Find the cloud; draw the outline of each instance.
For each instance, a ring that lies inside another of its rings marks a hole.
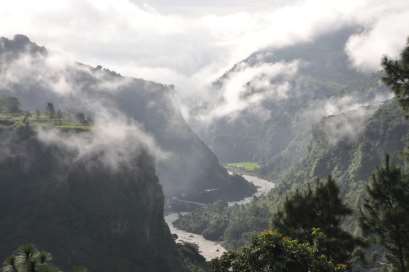
[[[384,102],[392,98],[392,94],[387,95],[378,95],[369,101],[365,100],[363,101],[354,96],[347,95],[349,96],[336,97],[326,100],[316,102],[313,106],[303,112],[303,122],[315,125],[319,124],[320,128],[325,134],[330,144],[335,144],[342,140],[355,140],[362,133],[366,126],[365,125],[367,121]]]
[[[409,26],[408,22],[409,14],[409,2],[394,1],[392,2],[388,2],[388,6],[379,7],[382,11],[375,12],[370,18],[366,18],[366,22],[362,22],[368,26],[363,32],[352,36],[349,41],[346,47],[346,50],[351,60],[353,65],[359,69],[372,71],[380,69],[381,58],[386,55],[394,58],[398,56],[406,44],[406,38],[409,37]]]
[[[201,118],[208,122],[218,118],[222,118],[228,116],[233,117],[238,113],[251,107],[256,106],[267,99],[277,101],[287,98],[287,93],[290,87],[289,80],[295,76],[298,68],[298,61],[287,63],[263,64],[252,66],[243,62],[223,80],[222,90],[217,90],[221,96],[219,97],[220,101],[215,101],[209,104],[217,105],[203,114]]]
[[[285,2],[281,1],[271,1],[269,6],[259,1],[255,4],[258,8],[253,9],[243,4],[241,10],[231,9],[229,1],[219,1],[218,6],[233,12],[220,14],[214,13],[204,1],[194,4],[203,10],[199,15],[193,16],[189,13],[172,13],[162,14],[158,11],[163,6],[170,6],[163,1],[150,1],[148,6],[142,2],[126,0],[64,0],[56,1],[44,0],[40,1],[17,0],[4,2],[0,11],[3,23],[0,27],[0,33],[4,35],[13,35],[18,32],[30,35],[33,39],[54,49],[73,53],[80,61],[108,66],[127,74],[163,81],[160,74],[142,74],[132,73],[141,67],[156,69],[160,68],[173,70],[174,73],[192,76],[211,66],[218,66],[220,72],[258,49],[268,46],[280,47],[312,38],[316,33],[333,28],[351,21],[354,14],[361,8],[366,6],[355,3],[363,1],[332,1],[314,0]],[[190,5],[186,1],[172,2],[175,7]]]
[[[105,114],[105,117],[98,116],[90,134],[66,134],[54,129],[43,129],[39,130],[38,136],[40,140],[48,144],[58,144],[74,152],[77,160],[84,160],[97,158],[108,167],[113,170],[118,170],[120,166],[126,165],[131,166],[138,154],[148,151],[153,155],[156,160],[163,160],[167,158],[168,154],[159,149],[153,138],[143,130],[137,122],[120,118],[113,119],[111,114]]]
[[[351,64],[359,69],[374,70],[379,68],[380,57],[386,54],[395,56],[403,46],[409,31],[407,21],[409,9],[408,0],[385,1],[381,0],[296,0],[292,1],[274,0],[239,1],[225,0],[199,1],[176,0],[171,2],[163,0],[62,0],[58,1],[46,0],[35,1],[25,0],[16,0],[2,2],[0,35],[12,36],[16,33],[25,33],[38,42],[56,51],[68,52],[77,60],[94,65],[101,64],[126,75],[176,85],[179,99],[188,113],[192,102],[209,99],[209,85],[227,70],[250,54],[265,47],[280,48],[301,42],[312,40],[321,33],[332,31],[347,25],[361,25],[365,31],[352,37],[345,49],[351,60]]]
[[[156,161],[166,160],[170,154],[162,150],[151,135],[131,116],[126,115],[115,102],[116,97],[120,95],[121,91],[133,86],[133,80],[126,78],[120,77],[102,69],[98,69],[72,62],[64,57],[53,54],[46,55],[24,53],[17,55],[12,59],[1,59],[0,87],[1,93],[16,95],[20,100],[25,108],[31,110],[38,109],[51,100],[56,107],[72,114],[82,112],[92,117],[94,123],[89,133],[66,134],[54,129],[41,129],[38,134],[40,140],[48,144],[59,144],[76,153],[78,160],[90,158],[99,158],[105,165],[116,171],[121,165],[130,164],[144,151],[155,157]]]

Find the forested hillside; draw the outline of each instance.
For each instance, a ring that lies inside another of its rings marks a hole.
[[[355,120],[351,111],[337,116],[327,116],[313,131],[313,139],[304,162],[292,169],[277,189],[271,191],[269,196],[258,200],[248,206],[260,206],[270,212],[271,222],[263,227],[274,229],[253,236],[250,245],[227,253],[212,262],[214,272],[220,272],[249,270],[296,271],[389,271],[406,272],[409,265],[408,248],[409,234],[408,230],[409,218],[408,208],[409,184],[407,168],[407,149],[408,122],[404,117],[408,116],[408,82],[409,42],[398,59],[382,58],[383,81],[396,96],[393,100],[383,104],[367,122],[356,131],[349,130],[347,134],[339,133]],[[201,219],[203,225],[208,227],[210,222],[214,222],[210,212],[204,209],[195,214],[180,219],[179,224],[191,227],[191,223]],[[229,227],[237,230],[233,246],[239,246],[250,232],[238,227]],[[231,216],[231,210],[224,206],[224,216]],[[242,215],[251,214],[247,206]],[[319,175],[329,175],[324,182]],[[252,230],[257,226],[257,221],[253,221]],[[366,107],[365,111],[370,111],[372,107]],[[338,185],[334,178],[338,179]],[[381,160],[383,154],[385,159]]]
[[[36,110],[43,111],[47,103],[52,103],[58,111],[71,113],[82,113],[102,126],[106,123],[111,124],[113,119],[122,123],[136,123],[135,126],[147,133],[155,142],[155,149],[160,149],[167,155],[155,159],[161,184],[168,199],[176,198],[207,202],[221,198],[232,199],[238,199],[251,193],[254,189],[249,185],[241,177],[228,175],[227,171],[220,165],[217,158],[210,150],[195,134],[188,126],[173,102],[173,91],[171,87],[140,79],[126,78],[101,66],[93,67],[78,63],[72,63],[57,55],[51,54],[44,48],[30,41],[26,36],[17,35],[11,40],[4,38],[0,38],[0,90],[2,95],[16,97],[20,102],[23,109],[35,115]]]
[[[345,50],[346,42],[351,35],[360,31],[355,27],[348,27],[335,31],[324,33],[308,41],[291,46],[277,49],[264,49],[254,53],[236,65],[216,82],[215,86],[222,92],[225,88],[229,88],[228,84],[247,70],[280,65],[284,67],[281,73],[270,75],[263,71],[256,77],[245,83],[242,91],[245,98],[262,94],[263,100],[258,104],[252,105],[231,116],[227,116],[216,120],[203,130],[198,133],[224,163],[246,161],[255,162],[264,165],[263,175],[276,175],[280,167],[300,162],[312,137],[311,128],[327,115],[336,114],[369,104],[375,104],[385,99],[389,95],[377,74],[360,72],[352,67]],[[290,77],[286,77],[284,73],[289,73],[292,67],[296,67],[294,72]],[[257,87],[259,82],[267,82],[265,87]],[[284,90],[282,94],[273,92],[281,88]]]
[[[384,159],[386,154],[391,154],[397,163],[401,157],[401,151],[405,147],[409,126],[397,102],[392,100],[383,104],[364,125],[361,132],[354,138],[345,137],[335,141],[328,132],[328,126],[336,125],[341,129],[343,123],[347,122],[347,117],[350,113],[324,118],[314,129],[314,136],[308,147],[308,151],[304,160],[300,163],[290,168],[285,171],[279,184],[268,196],[262,197],[247,205],[243,206],[229,207],[220,203],[212,205],[208,208],[196,210],[191,216],[182,217],[177,223],[178,227],[197,233],[202,233],[210,239],[223,240],[227,248],[236,248],[249,242],[253,235],[270,227],[274,215],[281,206],[287,194],[299,190],[307,190],[307,184],[314,186],[317,177],[324,178],[331,174],[340,187],[342,197],[350,207],[356,211],[360,203],[369,178]],[[357,213],[343,225],[352,232],[357,230]]]

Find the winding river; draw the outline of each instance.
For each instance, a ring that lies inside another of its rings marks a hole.
[[[226,251],[220,243],[212,241],[206,239],[201,235],[196,234],[187,232],[179,229],[172,224],[177,220],[179,215],[177,213],[173,213],[165,216],[165,220],[169,227],[172,234],[176,234],[178,237],[177,242],[185,242],[197,244],[199,249],[200,254],[201,254],[208,260],[219,257]],[[246,180],[253,184],[257,187],[257,191],[251,196],[243,199],[239,201],[229,202],[229,206],[238,205],[242,205],[248,203],[252,201],[254,197],[258,197],[268,193],[272,189],[274,188],[275,184],[270,181],[255,176],[247,175],[242,175]]]

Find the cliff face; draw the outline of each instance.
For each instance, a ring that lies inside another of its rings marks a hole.
[[[172,102],[172,91],[156,84],[143,84],[136,80],[130,85],[118,88],[118,94],[112,99],[125,115],[140,122],[149,133],[153,135],[158,143],[169,156],[165,159],[158,162],[157,166],[159,178],[166,196],[203,202],[209,202],[219,199],[239,199],[251,193],[253,189],[244,179],[238,176],[230,176],[224,168],[220,165],[217,157],[199,138],[190,128]]]
[[[230,176],[220,164],[216,156],[198,137],[186,123],[173,101],[173,89],[168,86],[133,78],[127,78],[99,66],[94,68],[78,63],[66,63],[50,53],[44,48],[33,43],[25,36],[18,35],[12,40],[0,38],[0,93],[15,96],[20,100],[23,108],[33,111],[44,108],[47,102],[51,102],[57,107],[64,111],[83,112],[95,119],[101,119],[108,112],[111,118],[119,116],[127,122],[135,122],[155,140],[160,149],[167,154],[166,158],[158,159],[156,163],[158,176],[164,190],[165,196],[170,199],[174,197],[198,201],[208,202],[217,199],[238,199],[250,194],[253,189],[243,178]]]
[[[78,150],[73,150],[60,144],[44,142],[30,126],[15,127],[2,125],[0,129],[0,202],[2,209],[0,224],[2,239],[0,246],[0,258],[3,259],[20,244],[32,243],[53,253],[57,265],[67,270],[74,265],[84,265],[92,271],[179,271],[185,271],[181,263],[174,243],[167,226],[163,219],[163,210],[164,198],[155,172],[152,158],[142,151],[131,155],[129,161],[119,162],[115,170],[104,163],[104,150],[91,153],[86,156],[79,156]],[[87,135],[77,135],[82,138]]]

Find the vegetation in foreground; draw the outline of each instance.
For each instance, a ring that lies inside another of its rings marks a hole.
[[[38,250],[35,246],[29,244],[23,245],[16,249],[15,252],[4,261],[1,268],[1,272],[63,272],[52,263],[53,258],[51,254],[45,251]],[[72,269],[72,272],[89,272],[85,267],[77,266]]]
[[[338,264],[334,262],[327,256],[320,251],[320,247],[321,241],[326,240],[325,235],[318,229],[314,229],[312,235],[314,238],[314,243],[303,242],[283,235],[275,231],[268,231],[256,236],[251,244],[236,252],[229,252],[225,254],[220,258],[216,259],[211,262],[212,270],[218,272],[246,272],[261,271],[282,272],[286,271],[297,272],[338,272],[347,271],[348,266],[343,264]]]

